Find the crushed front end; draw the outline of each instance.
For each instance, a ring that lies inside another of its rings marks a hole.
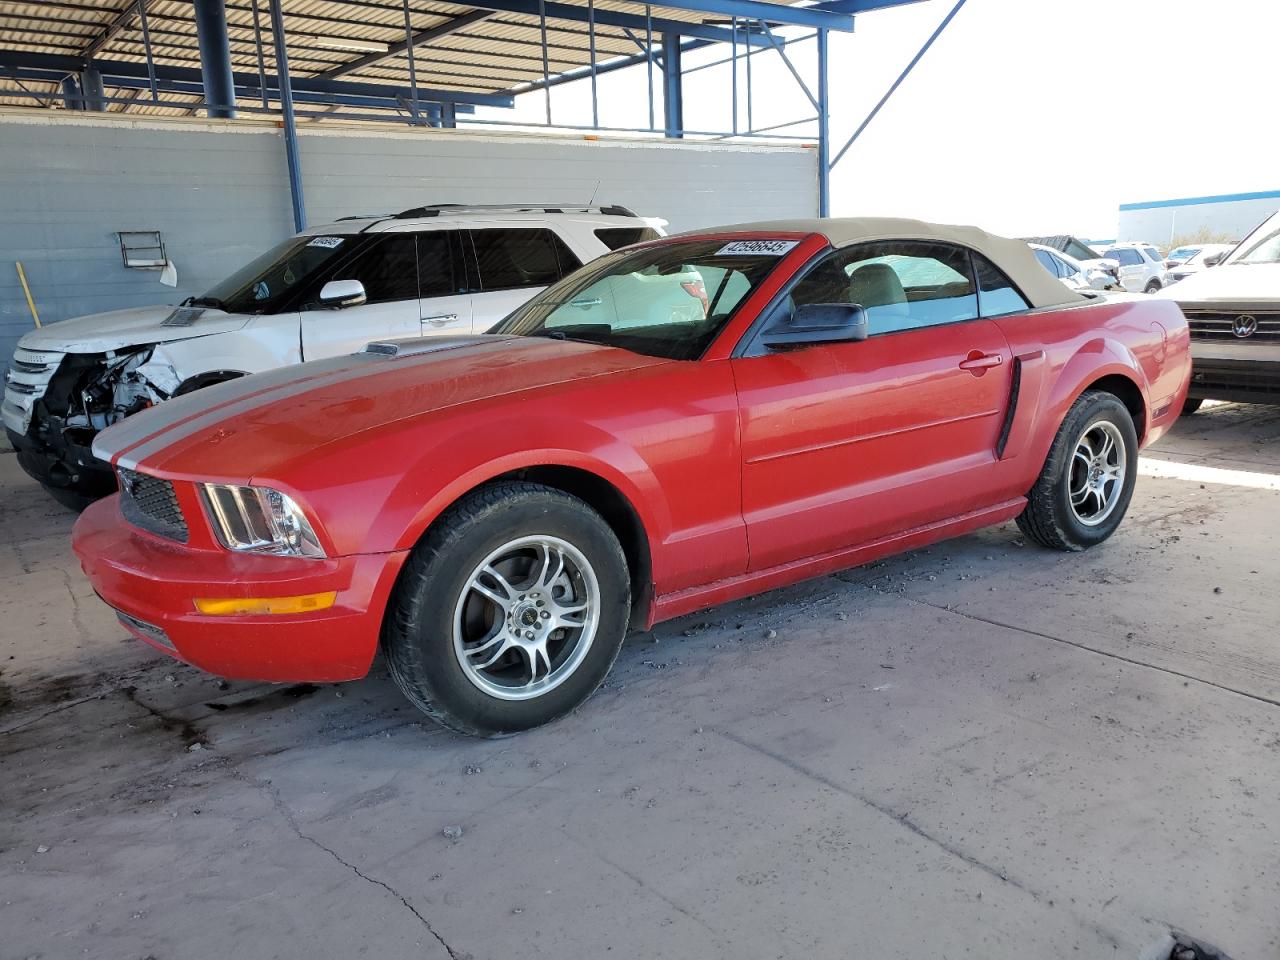
[[[171,375],[167,378],[148,368],[154,346],[144,344],[101,353],[66,353],[17,347],[7,370],[2,413],[6,433],[24,470],[65,502],[86,501],[109,494],[117,488],[110,466],[95,458],[90,450],[93,437],[105,427],[170,396],[172,371],[166,364],[162,369]]]

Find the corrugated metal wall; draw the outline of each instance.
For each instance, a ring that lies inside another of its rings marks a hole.
[[[1194,236],[1202,231],[1227,236],[1234,240],[1242,239],[1280,207],[1280,195],[1257,198],[1211,202],[1194,202],[1183,204],[1122,206],[1119,213],[1118,239],[1122,241],[1137,241],[1166,245],[1181,238]]]
[[[0,116],[0,363],[6,362],[18,337],[33,326],[13,262],[22,261],[43,322],[131,306],[172,302],[202,291],[293,230],[287,178],[280,131],[264,124],[120,120],[26,113]],[[343,216],[393,211],[431,202],[621,203],[644,215],[665,217],[674,231],[745,220],[816,215],[817,191],[815,151],[798,147],[563,139],[540,136],[318,128],[300,132],[308,220],[315,225]],[[117,231],[159,229],[179,276],[176,290],[159,285],[157,273],[122,266]]]

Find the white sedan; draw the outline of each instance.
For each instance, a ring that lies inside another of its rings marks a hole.
[[[1105,269],[1107,261],[1095,261],[1085,264],[1062,252],[1044,245],[1029,243],[1037,259],[1050,274],[1059,278],[1068,287],[1075,290],[1105,290],[1114,285],[1116,279]]]

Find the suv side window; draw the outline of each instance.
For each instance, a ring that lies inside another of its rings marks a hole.
[[[390,233],[382,236],[351,261],[336,271],[330,279],[355,279],[363,284],[369,304],[418,299],[418,262],[416,236],[410,233]]]
[[[554,231],[544,228],[492,228],[471,230],[471,236],[482,290],[489,291],[550,285],[581,265],[580,261]]]
[[[980,312],[983,317],[997,317],[1028,310],[1030,306],[1008,277],[985,257],[975,252],[971,256],[977,276],[979,291],[978,295]],[[1052,257],[1056,264],[1065,269],[1065,262],[1056,257]]]
[[[1158,252],[1154,248],[1148,247],[1143,249],[1151,260],[1158,263],[1162,263],[1163,261]]]
[[[1114,248],[1104,253],[1104,257],[1108,259],[1114,259],[1122,266],[1131,266],[1140,265],[1144,262],[1139,252],[1133,248]]]
[[[622,247],[659,238],[660,234],[652,227],[644,226],[634,227],[600,228],[594,231],[595,236],[611,250],[616,250]]]
[[[860,244],[838,251],[815,265],[793,288],[782,309],[813,303],[857,303],[866,309],[870,336],[885,334],[974,319],[978,316],[977,296],[966,249],[932,241],[883,241]]]
[[[465,260],[461,252],[461,232],[456,230],[434,230],[417,234],[417,251],[419,286],[419,296],[424,298],[454,295],[466,291]]]

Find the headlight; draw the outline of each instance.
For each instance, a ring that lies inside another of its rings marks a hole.
[[[311,525],[299,506],[287,495],[267,487],[203,484],[204,495],[215,530],[221,543],[230,550],[288,556],[323,558],[325,554]]]

